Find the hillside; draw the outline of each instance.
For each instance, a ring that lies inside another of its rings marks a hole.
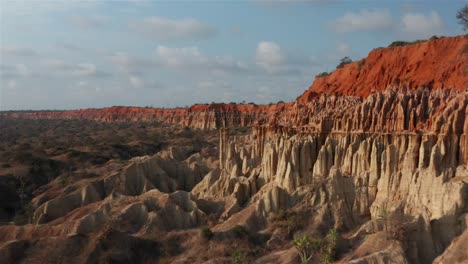
[[[382,48],[371,51],[366,58],[346,65],[342,68],[338,68],[329,75],[324,77],[317,77],[309,88],[298,100],[302,102],[310,100],[314,95],[323,93],[341,95],[365,97],[372,93],[383,91],[390,85],[404,86],[410,89],[425,88],[462,91],[468,87],[468,36],[457,36],[430,40],[420,43],[399,47]]]

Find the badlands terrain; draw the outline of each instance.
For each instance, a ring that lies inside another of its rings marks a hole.
[[[214,104],[175,109],[116,107],[67,111],[3,112],[0,118],[0,263],[468,263],[468,36],[437,38],[417,43],[401,43],[373,50],[367,57],[316,77],[312,85],[293,102],[267,105],[245,104]]]

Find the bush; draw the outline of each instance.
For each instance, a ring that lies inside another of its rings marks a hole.
[[[209,240],[213,237],[214,234],[213,233],[209,227],[205,226],[200,229],[200,234],[204,239]]]
[[[332,73],[326,72],[322,72],[318,74],[314,77],[316,78],[325,77],[330,75]]]
[[[324,239],[313,239],[306,235],[300,237],[296,237],[292,242],[296,248],[299,254],[301,259],[301,263],[305,264],[310,262],[314,255],[320,253],[320,263],[332,263],[335,258],[338,241],[339,236],[335,228],[331,228]]]
[[[62,186],[63,187],[67,186],[69,183],[69,178],[64,176],[61,177],[57,180],[58,184]]]
[[[421,43],[427,41],[425,40],[416,40],[412,42],[402,41],[395,41],[391,43],[388,47],[398,47],[410,45]]]
[[[342,58],[336,68],[338,69],[339,68],[343,68],[344,66],[345,65],[353,62],[352,61],[349,57],[345,56],[347,57]]]
[[[465,32],[468,28],[468,5],[465,5],[464,7],[459,10],[458,11],[456,15],[457,21],[459,24],[463,26],[463,30],[465,30]]]
[[[248,128],[244,126],[240,126],[242,127],[238,127],[236,130],[237,132],[242,133],[246,133],[248,130]]]
[[[292,211],[287,211],[281,210],[273,216],[271,220],[274,228],[280,231],[280,234],[289,239],[294,233],[296,231],[302,228],[305,224],[304,220],[304,216]]]
[[[232,253],[231,257],[232,259],[232,263],[237,264],[244,263],[242,262],[243,258],[243,254],[244,255],[242,251],[238,250],[236,250]]]
[[[231,229],[230,232],[231,232],[237,236],[237,237],[241,237],[246,236],[248,235],[248,231],[245,227],[240,225],[237,225]]]
[[[321,240],[317,239],[312,239],[307,235],[303,235],[305,236],[295,238],[292,242],[299,254],[301,259],[301,263],[304,264],[310,263],[310,261],[314,255],[315,253],[319,252],[319,251],[323,244]]]
[[[322,263],[329,263],[333,262],[334,258],[335,258],[337,245],[338,241],[338,235],[337,230],[333,228],[329,230],[325,239],[326,241],[325,251],[322,257]]]
[[[405,46],[410,44],[410,42],[402,41],[395,41],[391,43],[388,47],[396,47]]]

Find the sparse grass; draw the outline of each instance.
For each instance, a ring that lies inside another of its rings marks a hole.
[[[243,263],[244,254],[243,251],[235,249],[237,250],[233,251],[232,256],[231,254],[231,259],[233,264],[239,264]]]
[[[293,211],[288,211],[282,210],[277,213],[271,218],[273,228],[279,231],[282,235],[284,239],[289,239],[296,231],[301,229],[306,225],[304,217],[305,216]]]

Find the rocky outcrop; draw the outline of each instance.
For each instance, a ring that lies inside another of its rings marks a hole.
[[[105,175],[91,181],[79,182],[71,186],[68,186],[63,193],[52,198],[47,199],[46,193],[33,199],[33,204],[36,209],[33,218],[35,222],[40,224],[48,222],[64,216],[70,212],[76,209],[101,200],[110,195],[117,194],[135,196],[140,195],[151,190],[156,189],[166,193],[170,193],[180,190],[190,191],[203,177],[210,170],[201,160],[198,153],[192,155],[185,159],[185,155],[176,149],[172,148],[165,152],[161,152],[151,157],[148,156],[133,158],[128,165],[117,171],[112,171]]]
[[[444,253],[436,258],[433,263],[437,264],[448,263],[465,263],[468,258],[468,229],[466,229],[463,233],[463,234],[458,237],[454,239],[450,245]]]
[[[1,234],[0,241],[5,241],[23,239],[36,239],[47,236],[56,236],[76,233],[83,235],[99,232],[105,232],[105,229],[111,227],[121,231],[134,233],[141,232],[153,235],[159,232],[177,229],[189,228],[202,225],[206,222],[206,215],[203,211],[199,209],[198,200],[189,193],[184,191],[179,191],[169,194],[161,192],[155,189],[138,196],[128,196],[122,195],[110,196],[105,199],[89,205],[85,205],[57,220],[51,225],[0,226]]]
[[[300,97],[299,101],[305,102],[323,93],[339,95],[366,97],[370,94],[385,90],[390,85],[405,86],[411,89],[415,89],[423,87],[430,88],[463,91],[467,86],[467,75],[466,45],[467,41],[466,36],[440,38],[402,47],[393,47],[376,49],[370,52],[366,58],[346,65],[337,69],[328,76],[316,77],[314,82],[304,94]]]
[[[220,130],[220,170],[203,179],[192,191],[200,198],[217,200],[229,197],[232,207],[223,214],[227,219],[217,230],[227,230],[239,223],[250,229],[263,228],[269,215],[294,206],[305,199],[317,213],[313,217],[315,222],[331,221],[337,230],[348,230],[367,221],[380,219],[382,213],[400,215],[412,219],[415,229],[411,235],[411,252],[403,252],[398,243],[369,258],[361,259],[359,263],[372,263],[395,257],[392,252],[398,248],[403,261],[428,263],[448,247],[453,239],[462,233],[466,228],[463,220],[468,213],[468,169],[464,154],[467,150],[462,139],[466,134],[468,92],[456,93],[452,92],[421,90],[389,90],[383,93],[371,95],[361,102],[337,97],[321,97],[315,102],[310,104],[310,120],[306,110],[301,109],[305,114],[297,114],[310,125],[300,127],[275,125],[255,127],[250,135],[234,135],[227,129]],[[333,122],[325,125],[327,115],[332,116]],[[349,105],[332,112],[330,107]],[[285,117],[292,112],[284,112]]]

